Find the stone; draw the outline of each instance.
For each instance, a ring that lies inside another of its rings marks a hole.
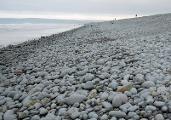
[[[108,120],[108,116],[105,114],[103,115],[102,116],[100,120]]]
[[[0,112],[0,120],[3,120],[3,114],[4,113]]]
[[[148,104],[152,104],[154,101],[153,97],[149,95],[149,96],[146,97],[146,103]]]
[[[39,115],[35,115],[30,119],[33,120],[40,120],[40,116]]]
[[[102,102],[102,106],[107,110],[111,110],[112,108],[112,104],[108,102]]]
[[[64,66],[62,70],[61,71],[60,76],[63,77],[68,74],[70,74],[76,71],[75,70],[74,68],[70,68],[65,66],[65,68]]]
[[[65,100],[64,95],[61,94],[57,96],[56,99],[58,103],[59,104],[63,104],[64,102],[64,98]]]
[[[60,108],[58,111],[58,115],[60,116],[64,116],[66,114],[67,110],[67,108]]]
[[[165,86],[161,86],[157,88],[157,93],[163,95],[164,93],[164,96],[167,92],[167,88]]]
[[[144,80],[144,75],[140,74],[137,74],[135,77],[135,81],[139,82],[143,82]]]
[[[51,106],[52,109],[56,108],[57,105],[54,103],[52,103]]]
[[[79,111],[78,113],[78,108],[74,107],[71,107],[67,112],[69,116],[73,119],[75,119],[79,117],[80,115]]]
[[[97,94],[97,90],[96,89],[92,89],[94,90],[91,90],[88,96],[88,99],[95,98]]]
[[[85,83],[83,87],[85,89],[90,90],[94,88],[94,83],[91,81],[89,81]]]
[[[113,117],[122,118],[126,117],[126,113],[121,111],[111,111],[110,110],[109,115]]]
[[[107,92],[103,92],[100,96],[101,101],[102,100],[106,100],[108,97],[109,96]]]
[[[155,85],[155,83],[151,81],[146,81],[141,85],[145,88],[148,88],[156,86]]]
[[[15,100],[19,100],[19,99],[22,95],[18,93],[14,96],[13,100],[14,99]]]
[[[55,114],[50,113],[49,113],[44,117],[40,119],[43,120],[63,120],[58,116],[53,115]]]
[[[98,65],[103,65],[106,61],[106,59],[98,59],[97,62]]]
[[[128,81],[130,77],[130,74],[126,74],[125,76],[124,74],[123,81]]]
[[[98,115],[94,112],[90,112],[88,115],[89,118],[98,118]]]
[[[113,117],[109,120],[117,120],[117,118],[115,117]]]
[[[161,107],[165,105],[165,102],[159,101],[155,101],[154,104],[156,107]]]
[[[128,102],[124,104],[119,107],[121,111],[122,110],[124,112],[128,112],[129,109],[132,105]]]
[[[18,93],[15,91],[9,91],[7,96],[13,98],[14,98],[14,96]]]
[[[18,118],[21,119],[26,118],[28,114],[25,112],[18,112],[17,115],[18,113]]]
[[[139,120],[139,117],[136,112],[129,112],[128,114],[129,118],[131,118],[135,120]]]
[[[87,112],[86,114],[84,111],[81,115],[81,117],[83,120],[87,120],[88,118]]]
[[[48,113],[48,110],[42,107],[39,109],[40,115],[43,115]]]
[[[14,72],[15,75],[19,76],[23,74],[24,73],[26,73],[26,71],[22,69],[16,69]]]
[[[44,84],[38,84],[32,89],[31,89],[29,93],[32,94],[38,92],[42,92],[43,88],[45,87]]]
[[[135,106],[137,105],[133,106],[132,106],[128,108],[128,111],[132,112],[136,111],[139,107],[140,106]]]
[[[112,103],[113,107],[117,107],[121,106],[121,105],[126,103],[128,100],[127,96],[124,94],[119,94],[115,95],[112,101]]]
[[[39,109],[42,105],[41,103],[35,103],[34,105],[35,109]]]
[[[126,91],[130,91],[132,89],[132,85],[130,84],[123,86],[117,88],[117,92],[121,92],[124,93]]]
[[[31,96],[27,96],[27,98],[26,96],[22,102],[24,107],[25,106],[29,106],[32,102],[32,100]]]
[[[90,73],[86,73],[85,77],[84,75],[83,78],[84,83],[85,82],[90,81],[94,79],[94,75]]]
[[[69,105],[73,105],[75,103],[79,103],[83,102],[86,98],[86,97],[87,96],[76,93],[73,93],[75,94],[72,94],[68,97],[64,99],[64,102]]]
[[[109,78],[110,76],[110,74],[106,72],[103,72],[100,76],[99,74],[99,78],[104,80],[105,79]]]
[[[166,106],[162,106],[161,110],[164,112],[166,112],[168,109],[168,107]]]
[[[118,86],[118,83],[117,82],[113,80],[109,85],[109,87],[110,87],[114,90],[116,90]]]
[[[0,99],[0,106],[4,105],[6,101],[5,99]]]
[[[155,116],[155,120],[165,120],[162,114],[158,114]]]
[[[130,91],[132,95],[133,93],[133,95],[137,94],[137,89],[135,88],[131,88],[131,90]]]
[[[17,120],[17,117],[13,110],[9,110],[5,112],[4,115],[4,120]]]
[[[145,107],[145,111],[155,111],[156,109],[156,107],[151,105],[149,105]]]

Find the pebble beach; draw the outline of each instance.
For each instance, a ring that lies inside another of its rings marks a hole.
[[[16,45],[11,45],[0,49],[0,120],[170,120],[171,118],[171,14],[147,16],[137,18],[118,20],[87,24],[81,27],[65,32],[42,37],[36,40],[26,42]]]

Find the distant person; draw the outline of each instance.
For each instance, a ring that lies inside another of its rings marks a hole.
[[[135,17],[137,18],[138,16],[136,13]]]

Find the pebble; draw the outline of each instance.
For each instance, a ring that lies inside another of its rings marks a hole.
[[[131,119],[138,120],[139,120],[139,117],[136,112],[129,112],[128,115]]]
[[[0,99],[0,106],[4,105],[6,101],[5,99]]]
[[[105,79],[109,78],[110,76],[110,74],[106,72],[102,73],[100,76],[99,74],[99,78],[104,80]]]
[[[105,63],[106,61],[106,59],[99,59],[98,61],[97,59],[97,64],[101,65]]]
[[[135,106],[137,105],[133,106],[132,106],[128,108],[128,111],[132,112],[136,111],[139,107],[140,106]]]
[[[92,89],[94,90],[91,90],[88,96],[88,99],[95,98],[97,94],[97,90],[96,89]]]
[[[98,115],[94,112],[90,112],[88,115],[89,118],[98,118]]]
[[[158,114],[155,116],[155,120],[165,120],[162,114]]]
[[[165,86],[161,86],[157,88],[157,93],[160,94],[166,94],[167,92],[167,88]]]
[[[79,111],[78,113],[78,108],[74,107],[71,107],[67,112],[72,119],[75,119],[79,117],[80,115]]]
[[[40,120],[40,116],[39,115],[35,115],[30,119],[33,120]]]
[[[144,80],[144,75],[140,74],[137,74],[135,77],[135,81],[139,82],[143,82]]]
[[[123,112],[128,112],[129,109],[132,105],[128,102],[124,104],[119,107]]]
[[[168,110],[167,106],[162,106],[161,110],[164,112],[166,112]]]
[[[141,85],[145,88],[148,88],[156,86],[155,85],[155,83],[151,81],[146,81]]]
[[[130,91],[132,89],[132,85],[130,84],[126,84],[126,85],[118,87],[117,90],[117,92],[122,92],[123,93],[127,91]]]
[[[25,112],[19,112],[18,114],[18,118],[21,119],[26,118],[28,114]]]
[[[156,109],[156,107],[151,105],[149,105],[145,107],[145,111],[155,111]]]
[[[89,81],[85,83],[83,87],[85,89],[90,90],[94,88],[94,83],[91,81]]]
[[[17,120],[17,118],[16,113],[15,115],[13,110],[9,110],[5,112],[4,115],[4,120]]]
[[[107,92],[103,92],[100,96],[101,101],[102,100],[106,100],[108,98],[109,94]]]
[[[100,120],[108,120],[108,115],[104,114],[104,116],[103,114]]]
[[[3,114],[4,113],[0,112],[0,120],[3,120]]]
[[[135,88],[131,88],[131,90],[130,91],[132,95],[133,93],[133,95],[137,94],[137,89]]]
[[[109,115],[113,117],[122,118],[126,117],[126,113],[121,111],[111,111],[110,110]]]
[[[113,117],[109,120],[117,120],[117,118],[115,117]]]
[[[44,117],[40,119],[43,120],[60,120],[62,119],[58,116],[53,115],[55,114],[49,113]]]
[[[112,102],[113,107],[117,107],[121,106],[121,105],[126,103],[127,101],[128,103],[128,97],[124,94],[118,94],[114,96]]]
[[[111,103],[107,102],[102,102],[102,106],[107,110],[111,110],[113,108]]]
[[[66,114],[67,110],[66,108],[60,108],[58,111],[58,115],[60,116],[64,116]]]
[[[40,103],[35,103],[34,105],[36,109],[38,109],[43,105]]]
[[[48,110],[42,107],[38,110],[40,111],[40,115],[43,115],[48,113]]]
[[[154,101],[153,97],[149,95],[149,96],[146,97],[146,103],[148,104],[152,104]]]
[[[117,82],[113,80],[109,85],[113,90],[116,90],[118,86],[118,83]]]
[[[73,93],[75,94],[71,94],[68,98],[67,96],[64,100],[65,103],[69,105],[73,105],[75,103],[80,103],[86,99],[86,97],[87,96],[76,93]]]
[[[83,78],[84,82],[90,81],[94,79],[94,75],[90,73],[86,73],[86,74]]]
[[[155,101],[154,104],[156,107],[161,107],[165,105],[165,102],[159,101]]]
[[[52,109],[56,108],[57,105],[54,103],[52,103],[51,106]]]

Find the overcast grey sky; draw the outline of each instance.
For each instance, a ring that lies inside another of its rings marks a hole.
[[[51,18],[70,19],[106,19],[119,18],[132,17],[136,14],[140,15],[140,16],[156,14],[165,13],[171,13],[171,0],[0,0],[0,17],[18,17],[16,18],[29,17]]]

